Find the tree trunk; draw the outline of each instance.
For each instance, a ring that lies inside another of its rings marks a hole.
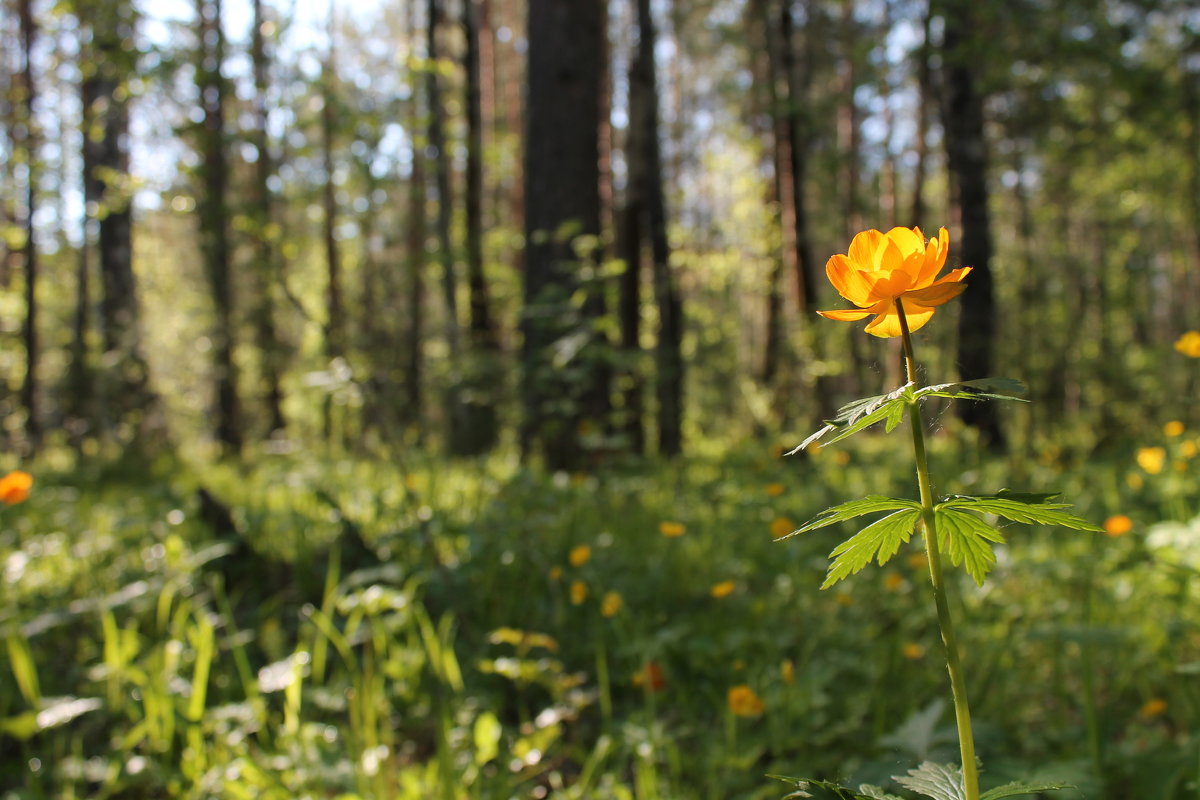
[[[139,306],[132,263],[132,231],[131,198],[119,179],[129,174],[129,122],[127,95],[121,83],[135,70],[134,57],[122,44],[135,36],[135,18],[128,4],[113,1],[92,8],[90,16],[92,40],[84,65],[81,96],[86,99],[83,111],[83,146],[85,215],[93,208],[98,221],[97,256],[100,278],[100,319],[104,351],[103,362],[114,366],[103,371],[100,389],[100,424],[105,432],[119,431],[124,422],[141,418],[132,429],[140,447],[149,444],[143,437],[157,424],[157,400],[149,388],[147,364],[142,351]]]
[[[21,402],[26,414],[24,425],[27,446],[30,452],[36,451],[40,443],[41,433],[37,411],[39,343],[37,324],[38,310],[37,296],[38,264],[33,221],[36,204],[36,185],[38,176],[36,124],[34,109],[36,90],[33,78],[32,54],[36,33],[32,12],[31,0],[19,0],[18,13],[22,44],[22,67],[21,80],[23,108],[21,115],[21,149],[26,167],[24,222],[25,312],[22,330],[26,359],[24,379],[20,391]]]
[[[341,256],[336,234],[338,214],[334,177],[335,165],[334,161],[335,133],[334,117],[335,109],[334,83],[336,76],[332,38],[334,31],[333,21],[334,12],[331,4],[329,25],[330,45],[322,67],[321,84],[322,97],[321,120],[321,153],[324,176],[322,199],[324,222],[323,234],[327,273],[326,297],[325,353],[330,369],[345,355],[345,328],[341,278]],[[334,439],[333,397],[328,393],[323,401],[323,434],[328,445]]]
[[[624,150],[626,181],[623,204],[615,223],[616,254],[624,263],[625,267],[618,281],[617,315],[621,358],[622,411],[619,427],[630,451],[638,454],[645,453],[646,441],[641,336],[644,230],[646,197],[647,146],[642,142],[648,131],[643,119],[647,116],[646,78],[639,47],[631,53],[628,96],[629,123],[626,127]]]
[[[481,0],[463,0],[463,27],[465,36],[467,135],[465,212],[466,230],[466,262],[469,293],[469,337],[471,352],[468,360],[467,393],[465,400],[465,418],[456,452],[471,455],[485,452],[495,446],[497,435],[495,395],[500,380],[499,345],[492,317],[484,268],[482,200],[483,194],[483,120],[481,66],[481,41],[491,33],[481,29]]]
[[[203,255],[216,317],[213,333],[213,346],[216,387],[216,438],[226,451],[236,455],[242,446],[241,411],[237,385],[238,379],[234,356],[235,294],[230,266],[229,227],[227,198],[228,170],[225,146],[225,83],[222,73],[225,43],[221,22],[221,0],[197,0],[197,15],[199,20],[200,48],[197,72],[203,115],[201,142],[203,165],[203,189],[199,210]]]
[[[932,93],[932,77],[930,65],[931,46],[930,39],[931,34],[932,0],[926,11],[923,21],[923,40],[917,51],[918,100],[916,112],[915,155],[915,163],[910,211],[906,225],[912,227],[925,224],[932,229],[924,220],[925,208],[923,192],[926,179],[929,102]]]
[[[424,330],[424,277],[426,258],[427,218],[423,143],[419,133],[422,129],[421,87],[414,58],[409,63],[412,94],[408,104],[408,127],[413,133],[411,167],[408,190],[405,237],[407,284],[407,323],[404,335],[403,378],[405,385],[405,402],[401,418],[404,423],[415,426],[418,432],[422,430],[422,384],[424,372],[423,344]],[[409,4],[408,26],[410,39],[416,40],[416,3]]]
[[[448,448],[453,453],[462,455],[464,433],[468,425],[463,395],[464,368],[457,295],[458,285],[451,235],[452,197],[450,174],[450,156],[447,145],[438,66],[440,56],[438,34],[443,18],[442,0],[429,0],[427,7],[427,56],[429,64],[426,75],[428,106],[428,129],[429,143],[434,152],[434,177],[437,196],[436,215],[434,221],[442,279],[441,285],[446,317],[445,332],[451,366],[450,383],[445,387],[444,402]]]
[[[678,455],[682,449],[683,362],[681,348],[683,330],[682,305],[675,279],[671,271],[658,125],[658,93],[655,63],[655,29],[649,0],[637,0],[639,39],[636,57],[630,79],[630,125],[640,130],[637,143],[642,150],[640,176],[644,201],[642,229],[649,240],[655,300],[658,309],[659,327],[655,351],[657,415],[660,453],[670,456]],[[637,107],[633,102],[635,86],[639,97]]]
[[[267,23],[264,17],[262,0],[253,0],[253,18],[251,36],[251,58],[255,82],[253,142],[257,152],[250,210],[255,252],[254,273],[258,279],[258,295],[254,315],[255,332],[261,360],[261,374],[265,387],[264,403],[266,408],[269,434],[283,431],[287,425],[282,409],[281,375],[283,367],[283,351],[276,328],[274,294],[279,279],[279,261],[276,255],[273,204],[269,183],[274,167],[270,152],[267,125],[268,111],[267,104],[269,64],[263,31]]]
[[[988,205],[986,141],[984,137],[983,100],[978,91],[972,65],[978,58],[978,43],[970,39],[979,30],[974,21],[976,9],[971,0],[943,0],[943,61],[945,96],[942,108],[949,170],[960,210],[963,235],[961,253],[962,263],[974,267],[962,298],[958,352],[959,376],[965,380],[988,377],[992,370],[992,348],[995,325],[995,305],[990,264],[992,245]],[[957,405],[961,419],[977,429],[984,443],[991,447],[1003,447],[1004,439],[994,403],[965,403]]]
[[[593,408],[597,397],[607,392],[595,324],[596,304],[590,300],[577,307],[570,300],[582,284],[582,271],[598,251],[600,227],[598,143],[602,53],[606,14],[604,0],[530,0],[528,12],[528,101],[525,158],[525,203],[526,257],[524,279],[523,422],[522,443],[526,455],[540,449],[551,470],[581,467],[585,456],[582,427],[585,411]]]

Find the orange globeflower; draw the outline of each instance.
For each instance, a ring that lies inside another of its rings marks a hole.
[[[25,501],[28,497],[33,481],[32,476],[26,472],[18,470],[9,473],[0,479],[0,501],[7,505],[13,505]]]
[[[1111,537],[1119,537],[1132,530],[1133,526],[1133,522],[1130,517],[1122,514],[1117,514],[1106,519],[1103,526],[1107,535]]]
[[[727,701],[731,712],[736,716],[751,717],[758,716],[763,713],[765,706],[762,700],[751,687],[745,684],[733,687],[728,690]]]
[[[885,233],[873,229],[861,232],[854,237],[846,254],[833,255],[826,264],[827,276],[840,295],[855,305],[859,309],[818,311],[822,316],[839,321],[856,321],[871,315],[876,317],[865,327],[868,333],[884,338],[900,336],[901,330],[896,301],[902,299],[909,331],[916,331],[930,319],[936,307],[954,298],[965,289],[962,279],[971,271],[972,267],[960,267],[935,280],[945,263],[948,251],[948,233],[944,227],[927,244],[920,229],[897,227]]]

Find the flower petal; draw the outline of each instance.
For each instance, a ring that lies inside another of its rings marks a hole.
[[[960,267],[948,273],[930,285],[941,285],[949,283],[962,281],[973,269],[973,267]]]
[[[846,309],[844,310],[817,311],[818,314],[826,318],[841,321],[857,321],[869,316],[873,313],[870,309]]]
[[[967,284],[960,282],[941,282],[928,287],[911,291],[904,294],[903,299],[906,305],[911,301],[924,306],[936,306],[941,305],[958,296],[966,288]]]
[[[931,284],[937,274],[944,266],[949,247],[949,237],[946,227],[941,227],[936,239],[931,238],[925,250],[924,263],[914,284],[915,288],[922,288]]]
[[[865,327],[866,332],[881,338],[889,338],[901,336],[902,332],[895,303],[890,303],[885,312],[880,314]],[[933,315],[935,309],[915,302],[904,301],[904,306],[906,319],[910,332],[914,332],[925,325]]]
[[[902,227],[895,227],[886,234],[887,239],[898,248],[905,260],[914,255],[925,255],[925,243],[918,229],[913,229]]]
[[[831,283],[842,297],[857,305],[864,306],[869,305],[870,285],[864,278],[851,259],[844,255],[834,255],[827,261],[826,272]]]
[[[880,250],[885,237],[880,231],[872,229],[860,232],[853,238],[847,253],[850,260],[859,268],[873,271],[876,267],[876,253]]]

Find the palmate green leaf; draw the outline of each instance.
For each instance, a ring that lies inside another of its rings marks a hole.
[[[905,508],[878,520],[835,548],[830,555],[834,560],[820,589],[828,588],[843,579],[862,570],[874,558],[881,567],[896,553],[901,545],[910,539],[915,525],[921,514],[920,508]]]
[[[831,433],[836,432],[835,436],[825,443],[829,444],[838,441],[882,421],[888,421],[889,431],[902,419],[904,410],[912,400],[912,386],[911,382],[892,392],[857,400],[842,407],[833,419],[827,420],[824,426],[806,438],[802,443],[786,455],[792,455],[804,449]]]
[[[993,514],[1016,522],[1053,525],[1084,531],[1097,532],[1103,530],[1099,526],[1066,511],[1071,505],[1066,503],[1050,502],[1059,495],[1055,493],[1017,493],[1003,490],[995,495],[971,496],[958,495],[949,497],[936,506],[936,510],[949,509],[961,509],[984,514]]]
[[[904,509],[920,509],[920,505],[917,501],[876,495],[870,495],[865,497],[828,508],[794,531],[778,538],[777,541],[871,513]]]
[[[1064,789],[1075,788],[1072,784],[1060,783],[1048,783],[1026,784],[1018,782],[1013,782],[992,789],[986,792],[981,796],[981,800],[1000,800],[1004,798],[1030,795],[1044,792]]]
[[[976,516],[953,508],[940,508],[934,512],[939,543],[954,566],[964,565],[967,571],[978,585],[982,585],[987,574],[995,566],[996,558],[991,543],[1004,543],[1005,539],[998,531]]]
[[[924,387],[913,392],[916,399],[931,396],[955,399],[980,400],[1011,400],[1026,402],[1023,397],[1027,392],[1025,385],[1018,380],[1006,378],[986,378]]]
[[[786,795],[784,800],[791,798],[810,798],[814,795],[807,790],[811,788],[821,789],[830,794],[837,800],[903,800],[897,796],[883,792],[878,786],[862,784],[857,791],[835,783],[823,781],[768,774],[767,777],[791,784],[797,790]]]
[[[856,400],[840,408],[837,414],[821,428],[806,438],[802,443],[786,455],[793,455],[830,434],[835,434],[825,444],[832,444],[880,422],[886,422],[886,432],[890,432],[902,421],[906,408],[926,397],[938,397],[973,400],[1021,400],[1027,389],[1020,381],[1004,378],[986,378],[917,388],[911,382],[889,393]]]
[[[906,788],[932,800],[965,800],[965,791],[961,769],[957,766],[941,764],[925,761],[917,768],[909,770],[907,776],[893,776],[893,779]]]

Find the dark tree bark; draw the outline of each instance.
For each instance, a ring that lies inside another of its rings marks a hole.
[[[607,389],[595,321],[597,309],[591,290],[581,309],[570,301],[582,284],[584,267],[595,258],[600,230],[598,139],[605,9],[604,0],[531,0],[528,11],[528,101],[525,155],[525,231],[523,382],[524,420],[521,440],[525,454],[540,450],[549,469],[567,469],[580,466],[585,459],[582,424]]]
[[[22,45],[22,64],[21,81],[22,109],[20,117],[20,149],[26,166],[24,222],[25,313],[22,330],[26,358],[25,373],[20,392],[21,403],[26,413],[24,428],[29,451],[36,451],[40,443],[41,433],[37,411],[39,345],[37,322],[38,314],[37,290],[38,278],[38,263],[33,221],[37,200],[36,184],[39,172],[35,114],[36,88],[33,77],[33,60],[32,56],[36,33],[31,0],[20,0],[17,7]]]
[[[404,337],[403,373],[405,384],[405,401],[402,420],[410,425],[421,422],[423,407],[422,387],[424,372],[423,344],[427,222],[425,175],[423,145],[418,132],[423,129],[421,99],[422,87],[415,67],[410,74],[412,93],[408,105],[408,128],[414,132],[407,201],[405,238],[407,285],[407,324]],[[416,37],[415,7],[414,3],[409,6],[408,26],[410,38]]]
[[[638,176],[642,184],[640,194],[644,200],[641,210],[643,223],[640,227],[647,237],[650,250],[655,301],[658,309],[659,327],[655,350],[657,417],[660,453],[671,456],[678,455],[682,449],[683,362],[681,349],[683,329],[682,304],[675,278],[671,271],[659,133],[658,93],[655,60],[656,33],[649,0],[637,0],[639,38],[636,56],[630,78],[630,126],[639,130],[637,142],[642,152],[638,159],[642,167]]]
[[[254,273],[258,280],[256,304],[253,312],[255,333],[261,360],[261,373],[265,388],[264,402],[268,420],[268,433],[282,432],[287,424],[282,410],[283,398],[281,383],[284,356],[275,321],[275,292],[279,277],[279,261],[275,245],[273,199],[268,185],[274,169],[267,129],[269,76],[269,60],[263,31],[267,23],[264,17],[262,0],[253,0],[253,16],[250,51],[256,92],[253,100],[254,122],[252,141],[257,152],[250,209],[255,255]]]
[[[215,325],[212,333],[216,392],[216,438],[226,451],[236,455],[241,449],[243,438],[237,368],[234,358],[235,294],[230,263],[228,189],[228,167],[225,143],[225,100],[227,89],[222,72],[225,44],[221,21],[221,0],[197,0],[200,45],[197,75],[203,119],[200,135],[203,167],[201,196],[199,206],[203,258],[215,312]]]
[[[941,0],[944,24],[942,52],[945,97],[942,107],[948,166],[960,213],[963,235],[960,251],[963,264],[974,267],[962,299],[957,358],[961,379],[985,378],[992,373],[992,350],[995,325],[995,303],[990,265],[992,243],[988,205],[987,154],[983,120],[983,99],[978,89],[974,66],[978,62],[980,43],[972,38],[981,30],[977,22],[978,8],[971,0]],[[965,403],[957,405],[961,419],[978,430],[983,441],[990,447],[1004,447],[1004,438],[994,403]]]
[[[499,378],[499,344],[491,313],[488,289],[484,269],[483,238],[483,123],[481,61],[481,42],[491,35],[481,27],[483,0],[464,0],[462,17],[465,40],[467,136],[465,207],[466,237],[466,264],[469,293],[469,340],[471,351],[468,361],[467,390],[464,422],[456,451],[462,454],[472,455],[485,452],[495,446],[497,435],[495,395]]]
[[[138,447],[162,444],[148,441],[149,435],[163,433],[157,399],[150,388],[147,364],[142,349],[139,306],[133,269],[131,197],[119,178],[129,174],[129,118],[126,92],[122,84],[135,71],[136,57],[123,43],[135,36],[136,18],[130,4],[113,1],[90,5],[79,17],[91,30],[91,40],[82,59],[83,145],[85,228],[98,228],[96,249],[100,280],[99,322],[102,332],[105,363],[114,365],[104,371],[97,395],[99,400],[98,421],[108,433],[129,423]],[[86,309],[76,311],[80,333],[86,329]],[[82,341],[75,347],[82,358],[86,358],[86,346]],[[80,302],[87,294],[86,280],[79,286]]]
[[[336,235],[338,215],[334,177],[335,124],[334,119],[336,99],[333,86],[336,76],[332,39],[322,67],[321,82],[322,102],[321,115],[321,152],[323,172],[322,203],[324,214],[323,236],[327,273],[326,287],[325,354],[331,369],[334,362],[344,357],[346,350],[340,250]],[[323,432],[327,444],[333,440],[333,398],[327,394],[323,404]],[[329,32],[333,36],[333,10],[331,5]]]
[[[911,205],[906,225],[910,227],[925,224],[930,227],[924,220],[925,208],[923,191],[926,179],[929,103],[932,92],[932,72],[930,67],[931,43],[932,4],[926,11],[923,22],[923,38],[916,55],[917,61],[918,94],[917,125],[915,136],[915,160]]]
[[[465,430],[468,426],[467,411],[463,399],[464,366],[459,317],[458,285],[451,233],[453,202],[450,175],[450,155],[447,146],[443,103],[437,65],[440,55],[438,32],[445,16],[441,0],[429,0],[427,7],[427,55],[430,65],[426,74],[428,106],[428,129],[429,143],[434,153],[434,176],[437,203],[434,224],[438,245],[438,258],[442,276],[442,296],[446,314],[445,333],[452,369],[450,381],[444,392],[447,438],[450,452],[463,455]]]

